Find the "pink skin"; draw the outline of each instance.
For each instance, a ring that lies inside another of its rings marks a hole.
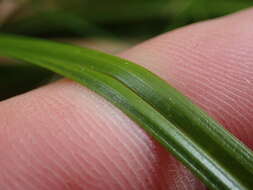
[[[63,80],[5,101],[0,102],[0,189],[7,190],[97,190],[105,189],[118,190],[201,190],[206,188],[193,175],[124,114],[108,102],[88,89],[68,80]],[[129,59],[148,68],[169,82],[203,108],[252,149],[253,145],[253,126],[253,24],[253,9],[222,18],[189,26],[163,35],[148,41],[118,55]]]

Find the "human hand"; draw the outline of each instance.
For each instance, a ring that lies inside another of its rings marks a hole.
[[[2,102],[0,102],[0,169],[0,189],[7,190],[28,190],[32,189],[45,190],[98,190],[102,189],[117,190],[166,190],[193,190],[206,188],[192,174],[132,121],[120,111],[104,99],[87,89],[69,80],[63,80]],[[160,76],[186,95],[210,114],[252,149],[253,145],[253,129],[252,125],[253,119],[253,30],[252,22],[253,16],[252,9],[231,16],[196,24],[168,33],[146,42],[118,55],[142,65]]]

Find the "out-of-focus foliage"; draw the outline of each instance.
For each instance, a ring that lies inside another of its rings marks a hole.
[[[32,89],[47,82],[52,76],[52,72],[49,72],[48,70],[26,64],[12,64],[14,63],[8,64],[2,64],[4,63],[0,64],[0,101],[18,94],[23,93]]]
[[[40,35],[52,35],[60,36],[71,35],[78,36],[111,35],[123,37],[129,37],[145,39],[166,31],[188,24],[198,21],[225,15],[253,5],[253,0],[105,0],[28,0],[22,0],[18,9],[17,8],[2,27],[2,30],[25,34]]]

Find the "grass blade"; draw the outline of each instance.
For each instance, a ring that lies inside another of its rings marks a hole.
[[[92,50],[48,41],[2,34],[0,37],[0,55],[10,57],[37,65],[43,67],[72,79],[88,87],[104,97],[113,103],[153,136],[196,174],[211,189],[232,189],[237,190],[241,189],[250,190],[253,186],[253,152],[250,150],[201,110],[167,83],[152,73],[142,67],[123,59]]]

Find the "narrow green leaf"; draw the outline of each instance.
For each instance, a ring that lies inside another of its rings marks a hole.
[[[191,102],[179,92],[157,76],[140,66],[126,60],[96,51],[59,43],[29,38],[1,34],[0,37],[0,55],[10,57],[37,65],[43,67],[72,79],[88,87],[104,97],[113,103],[153,136],[196,174],[211,189],[231,189],[235,190],[244,189],[250,190],[253,186],[253,153],[249,149]]]

